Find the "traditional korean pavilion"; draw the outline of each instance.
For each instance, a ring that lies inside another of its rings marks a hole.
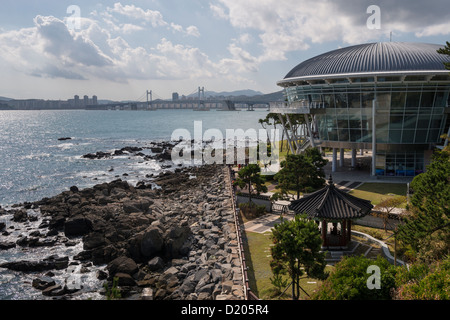
[[[288,208],[298,214],[307,214],[308,218],[315,220],[320,224],[321,233],[323,241],[322,248],[330,250],[338,250],[347,249],[351,239],[351,231],[352,221],[363,217],[370,213],[373,207],[370,201],[358,198],[336,188],[330,176],[327,186],[298,200],[292,201]]]

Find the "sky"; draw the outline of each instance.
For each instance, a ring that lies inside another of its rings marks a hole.
[[[43,99],[66,100],[74,96],[97,95],[99,99],[126,100],[142,100],[147,90],[152,90],[154,98],[169,99],[174,91],[187,96],[202,87],[207,91],[229,91],[250,89],[269,94],[282,89],[275,84],[298,64],[319,54],[340,48],[363,43],[388,41],[437,43],[443,45],[450,40],[450,12],[448,0],[380,0],[148,0],[144,1],[46,0],[2,0],[0,6],[0,96],[18,99]]]

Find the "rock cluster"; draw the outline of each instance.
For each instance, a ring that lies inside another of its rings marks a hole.
[[[31,205],[40,209],[44,219],[40,227],[47,227],[48,233],[35,232],[33,241],[22,239],[22,246],[35,244],[46,245],[72,245],[81,239],[84,251],[70,258],[92,268],[97,267],[99,271],[98,275],[110,285],[115,278],[125,297],[139,297],[170,300],[195,299],[243,299],[243,284],[230,193],[225,181],[225,171],[223,166],[210,165],[179,170],[162,174],[153,180],[160,187],[156,189],[142,181],[133,187],[122,179],[81,190],[75,187],[52,198],[45,198]],[[51,257],[39,262],[21,261],[0,265],[0,267],[24,271],[42,271],[66,267],[67,257]],[[47,278],[35,280],[36,287],[51,295],[71,292],[66,286],[62,287]],[[7,250],[15,243],[2,243],[0,249]],[[13,214],[18,220],[25,219],[22,213]],[[105,264],[107,273],[100,270]]]

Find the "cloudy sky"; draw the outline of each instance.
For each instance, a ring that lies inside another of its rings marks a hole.
[[[101,99],[137,99],[145,95],[146,90],[153,90],[154,97],[168,99],[173,92],[188,95],[201,85],[207,91],[227,91],[250,89],[268,93],[280,90],[276,85],[295,65],[318,54],[338,48],[362,43],[389,41],[391,31],[393,41],[425,42],[443,44],[450,39],[450,12],[447,0],[416,1],[412,0],[198,0],[96,1],[92,0],[2,0],[0,14],[0,96],[22,99],[33,98],[66,100],[76,95],[96,95]],[[368,9],[372,4],[379,7],[380,15]]]

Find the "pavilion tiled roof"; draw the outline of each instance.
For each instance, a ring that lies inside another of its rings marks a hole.
[[[369,200],[366,200],[355,197],[335,187],[330,176],[330,179],[327,186],[322,189],[317,191],[302,198],[291,202],[289,209],[294,211],[298,214],[307,214],[309,218],[314,219],[340,220],[361,218],[371,212],[373,206]]]

